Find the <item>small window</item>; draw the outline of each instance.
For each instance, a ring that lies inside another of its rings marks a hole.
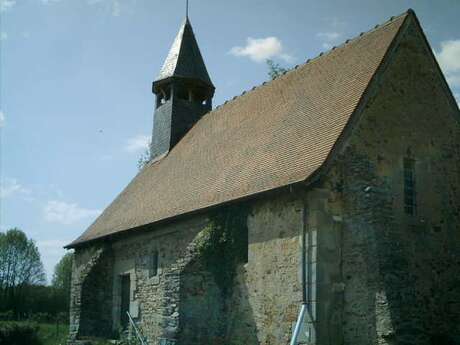
[[[405,157],[404,160],[404,205],[405,213],[409,215],[415,215],[417,210],[416,195],[416,191],[415,168],[415,159]]]
[[[158,251],[156,251],[152,253],[149,258],[149,277],[153,277],[158,275]]]
[[[170,88],[165,88],[167,89],[160,88],[158,94],[157,92],[157,97],[156,104],[157,108],[166,103],[170,98],[170,92],[171,94]]]

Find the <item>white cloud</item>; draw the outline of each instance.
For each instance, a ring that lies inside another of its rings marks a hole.
[[[0,197],[2,198],[6,198],[11,196],[19,192],[20,192],[23,187],[14,179],[6,179],[2,181],[0,188]]]
[[[329,41],[333,41],[336,40],[341,37],[341,34],[337,32],[320,32],[315,35],[319,38],[322,39]]]
[[[5,116],[4,112],[0,110],[0,128],[4,126],[5,124]]]
[[[112,6],[112,15],[116,17],[120,16],[120,12],[121,12],[120,8],[120,4],[118,0],[114,0]]]
[[[452,87],[456,86],[460,86],[460,39],[455,40],[449,40],[441,42],[441,48],[439,52],[434,52],[442,69],[445,74],[447,79],[449,83]]]
[[[7,198],[11,197],[15,195],[21,194],[26,197],[30,195],[31,192],[20,184],[16,179],[12,178],[6,178],[1,181],[0,190],[0,198],[4,199]]]
[[[341,37],[343,35],[335,31],[330,31],[332,32],[320,32],[316,34],[317,38],[322,41],[322,45],[321,43],[322,48],[328,50],[332,48],[338,41]]]
[[[121,4],[120,0],[87,0],[88,5],[98,5],[103,4],[104,8],[105,7],[108,11],[109,9],[112,16],[117,17],[121,15]]]
[[[100,210],[92,209],[87,209],[79,207],[76,203],[68,203],[61,201],[53,200],[48,202],[44,208],[44,216],[46,221],[53,223],[58,223],[68,225],[76,223],[87,218],[92,218],[98,216],[101,212]]]
[[[293,58],[289,54],[285,53],[282,43],[277,37],[257,38],[248,37],[246,46],[242,47],[238,46],[233,47],[230,51],[230,54],[237,56],[243,56],[248,57],[252,60],[256,62],[262,62],[266,60],[271,58],[278,57],[288,62],[291,62]]]
[[[44,265],[45,271],[47,275],[48,282],[51,282],[55,266],[67,251],[63,247],[71,242],[71,240],[42,240],[36,242],[40,252],[42,261]]]
[[[105,154],[101,156],[100,155],[100,159],[103,161],[109,161],[113,160],[114,156],[113,158],[113,155],[109,154]]]
[[[456,87],[460,86],[460,73],[446,73],[446,77],[447,81],[452,87]]]
[[[6,41],[8,39],[8,35],[7,32],[2,31],[0,34],[0,41]]]
[[[446,72],[456,72],[460,71],[460,39],[458,40],[450,40],[441,42],[441,51],[437,55],[438,60],[442,67]]]
[[[134,153],[146,150],[149,146],[150,142],[150,137],[145,135],[138,135],[134,137],[129,139],[128,139],[124,148],[126,152]]]
[[[63,247],[71,241],[59,240],[43,240],[41,241],[36,242],[37,246],[39,247],[41,252],[45,252],[49,254],[51,250],[51,252],[57,252],[55,251],[61,252],[63,251]]]
[[[0,0],[0,12],[5,12],[10,9],[14,6],[16,5],[16,0]]]

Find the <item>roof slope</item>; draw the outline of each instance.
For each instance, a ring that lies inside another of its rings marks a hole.
[[[158,77],[157,80],[158,81],[172,77],[177,77],[197,79],[202,81],[210,86],[213,86],[207,70],[194,34],[192,27],[188,18],[186,18],[183,23],[175,39]]]
[[[271,82],[264,84],[205,115],[185,136],[166,157],[145,167],[101,215],[70,247],[92,240],[137,227],[305,180],[323,164],[340,136],[408,14],[404,14],[365,34],[293,70]]]

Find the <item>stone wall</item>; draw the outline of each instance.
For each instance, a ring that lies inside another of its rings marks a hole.
[[[300,258],[301,208],[306,207],[306,229],[316,240],[312,249],[307,243],[309,262],[308,308],[313,322],[313,340],[318,344],[424,344],[431,345],[455,344],[460,342],[460,133],[459,114],[448,93],[420,33],[414,23],[408,29],[385,72],[371,93],[368,104],[326,178],[307,191],[256,202],[249,220],[249,263],[239,269],[229,327],[229,339],[246,344],[287,344],[299,307],[301,295],[299,274]],[[403,158],[408,156],[415,160],[417,211],[414,216],[405,214]]]
[[[219,312],[220,298],[215,284],[211,275],[203,269],[201,264],[195,260],[196,254],[196,241],[207,223],[207,217],[198,217],[159,229],[146,234],[136,235],[113,243],[116,270],[114,271],[113,282],[117,285],[117,275],[131,271],[132,291],[132,312],[138,314],[135,320],[141,328],[145,336],[154,343],[161,338],[173,339],[181,341],[185,344],[211,343],[213,338],[218,337],[213,330],[220,330]],[[153,252],[158,252],[159,256],[158,267],[158,274],[152,276],[150,272],[149,259]],[[117,299],[114,295],[114,326],[119,318]],[[203,319],[203,315],[214,315],[212,319]]]
[[[212,343],[214,338],[222,338],[222,326],[220,320],[220,294],[209,272],[204,271],[200,263],[196,261],[195,241],[200,238],[200,233],[207,223],[206,217],[198,217],[146,233],[134,235],[114,242],[104,248],[92,247],[76,250],[73,270],[71,308],[71,330],[70,345],[77,339],[92,337],[113,338],[120,327],[121,275],[129,274],[131,281],[130,312],[146,337],[155,345],[160,338],[175,339],[185,344]],[[149,259],[154,252],[159,252],[159,257],[157,274],[152,275]],[[204,319],[202,315],[213,315],[212,319]]]
[[[227,336],[230,344],[288,344],[293,326],[296,320],[302,300],[300,269],[301,261],[301,247],[300,236],[302,232],[302,220],[303,204],[297,195],[288,193],[269,200],[255,202],[248,220],[249,244],[248,263],[239,267],[232,296],[230,302]]]
[[[104,246],[97,246],[76,250],[74,258],[71,284],[70,313],[69,342],[72,343],[75,339],[85,337],[101,337],[108,338],[112,335],[111,298],[112,294],[111,285],[112,259],[110,249]]]
[[[406,33],[390,64],[370,98],[361,119],[351,133],[351,137],[321,188],[328,191],[330,195],[323,208],[326,216],[320,223],[319,235],[326,229],[337,228],[334,246],[337,254],[322,252],[320,239],[318,262],[337,261],[338,275],[332,275],[331,266],[318,269],[318,277],[324,274],[332,281],[332,290],[318,286],[320,305],[318,344],[339,344],[342,340],[346,344],[458,344],[460,340],[460,141],[459,114],[447,92],[429,51],[416,27],[412,25]],[[403,157],[411,157],[415,162],[417,213],[409,216],[404,210],[404,182]],[[321,328],[321,321],[339,320],[338,335],[331,338],[327,328]]]
[[[132,291],[130,311],[144,334],[154,344],[161,338],[176,339],[178,344],[276,344],[288,342],[301,302],[300,267],[300,231],[302,224],[302,204],[293,193],[257,203],[248,219],[249,242],[248,263],[238,265],[234,286],[225,293],[205,264],[197,251],[197,244],[202,242],[203,232],[209,222],[208,217],[197,217],[141,234],[136,234],[113,242],[110,247],[105,249],[106,257],[112,260],[110,269],[103,265],[103,250],[89,249],[77,252],[75,272],[91,265],[91,274],[74,274],[80,294],[97,297],[103,290],[112,292],[104,294],[104,305],[110,304],[112,308],[108,314],[114,331],[120,326],[120,278],[121,274],[130,274]],[[79,336],[90,334],[80,330],[90,323],[96,326],[106,322],[95,321],[90,312],[80,312],[81,317],[74,317],[71,322],[80,328]],[[157,276],[150,276],[149,258],[152,252],[159,252],[159,267]],[[80,311],[88,310],[85,303],[91,299],[83,298],[72,305],[73,315]],[[97,277],[110,277],[110,282],[103,287],[96,287]],[[93,328],[94,336],[99,334]]]

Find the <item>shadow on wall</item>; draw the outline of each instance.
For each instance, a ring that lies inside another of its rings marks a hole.
[[[404,224],[388,224],[384,230],[376,232],[376,245],[379,267],[382,277],[381,287],[386,297],[393,330],[385,336],[390,339],[410,339],[407,344],[446,345],[460,345],[460,314],[457,308],[451,307],[460,304],[460,282],[458,264],[458,248],[454,248],[460,241],[452,235],[449,240],[441,234],[433,234],[429,226],[424,225],[416,226],[408,226]],[[450,233],[446,225],[445,232]]]
[[[251,307],[249,303],[248,292],[245,285],[234,282],[234,287],[224,292],[216,283],[212,274],[204,268],[201,260],[195,259],[190,262],[181,273],[180,286],[180,311],[178,345],[224,345],[238,345],[242,344],[249,345],[258,344],[256,326]],[[239,303],[235,305],[235,297]]]
[[[458,253],[459,234],[455,235],[455,223],[445,225],[444,234],[431,232],[430,226],[421,222],[407,223],[394,207],[391,186],[388,181],[379,177],[373,164],[364,156],[348,151],[349,162],[344,171],[354,171],[354,179],[348,181],[344,186],[344,194],[347,199],[348,225],[344,232],[343,265],[347,291],[345,297],[345,315],[349,314],[347,324],[344,329],[346,339],[358,343],[375,344],[383,339],[387,344],[440,345],[460,345],[460,312],[451,306],[460,304]],[[361,305],[359,312],[352,313],[355,305]],[[367,330],[367,334],[359,335],[358,329]],[[367,272],[366,276],[357,272]]]
[[[245,270],[243,266],[239,266],[232,294],[232,299],[228,302],[229,306],[228,311],[230,316],[227,322],[227,328],[228,344],[235,345],[245,344],[250,345],[258,345],[259,341],[257,337],[257,327],[253,312],[253,309],[250,303],[250,298],[245,276]]]
[[[211,345],[224,344],[225,336],[225,309],[224,298],[221,290],[217,285],[212,274],[205,269],[200,259],[195,257],[182,271],[180,276],[179,321],[179,325],[178,344],[189,345],[207,344]]]
[[[98,261],[92,268],[90,272],[82,284],[81,308],[80,325],[78,337],[91,337],[110,338],[112,334],[112,267],[113,259],[108,249],[105,249]]]

